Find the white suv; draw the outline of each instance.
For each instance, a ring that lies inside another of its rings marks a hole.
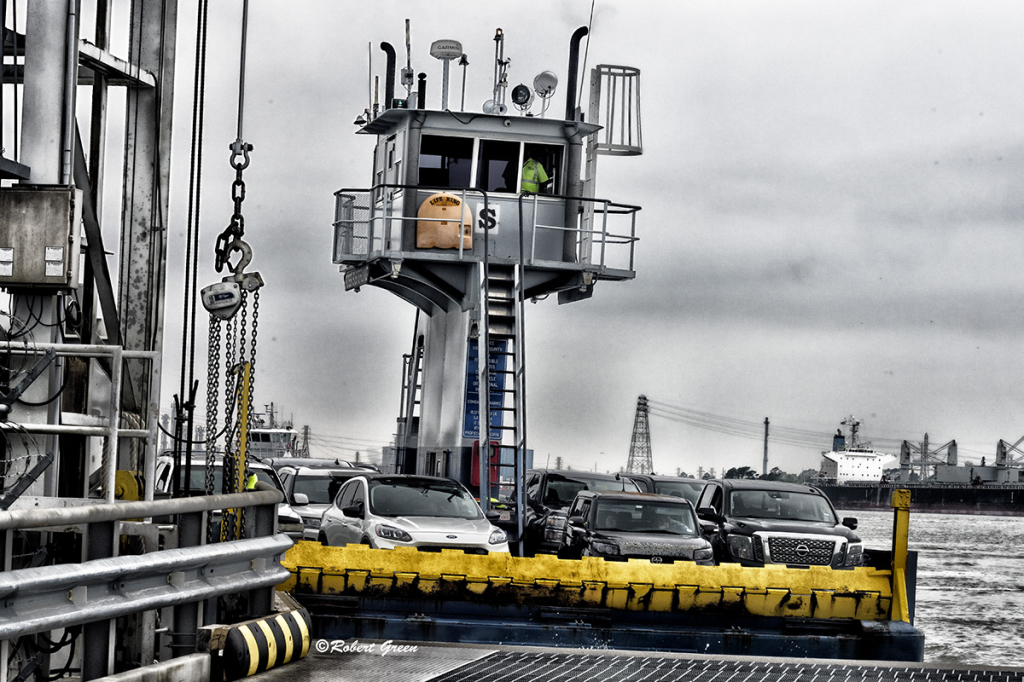
[[[424,476],[371,474],[356,476],[344,484],[334,502],[324,513],[318,538],[325,545],[367,544],[374,548],[416,547],[421,551],[439,551],[443,549],[458,549],[470,554],[486,554],[490,552],[509,552],[506,534],[487,520],[476,501],[462,485],[452,479]]]

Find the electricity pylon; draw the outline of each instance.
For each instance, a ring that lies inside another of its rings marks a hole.
[[[653,466],[649,426],[647,397],[641,394],[638,398],[628,461],[626,471],[630,473],[643,474],[653,474]]]

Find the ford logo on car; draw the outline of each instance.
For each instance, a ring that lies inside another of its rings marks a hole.
[[[446,538],[449,539],[457,539],[457,535],[447,535]]]

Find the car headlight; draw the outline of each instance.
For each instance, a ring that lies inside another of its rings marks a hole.
[[[380,537],[385,539],[403,542],[412,542],[412,537],[406,532],[398,528],[382,524],[378,524],[375,529],[376,534]]]
[[[300,523],[278,523],[278,533],[302,533],[304,526]]]
[[[505,532],[499,529],[495,529],[489,536],[488,543],[494,545],[503,543],[507,541],[507,536]]]
[[[551,514],[544,520],[544,539],[547,541],[560,542],[564,533],[564,528],[567,517],[560,514]]]
[[[860,543],[850,543],[847,547],[847,551],[845,561],[845,566],[850,566],[850,567],[862,565],[863,545]]]
[[[728,535],[728,546],[729,552],[734,558],[739,559],[753,560],[753,544],[751,538],[747,536],[733,535]]]
[[[314,517],[304,517],[303,520],[304,525],[309,528],[318,529],[321,524],[321,519]]]
[[[545,520],[545,525],[551,527],[556,527],[560,529],[563,527],[566,521],[566,517],[558,514],[550,514]]]
[[[610,543],[597,541],[593,541],[591,545],[591,549],[594,553],[606,555],[619,555],[619,548],[617,545]]]
[[[705,561],[713,559],[713,550],[710,548],[702,548],[694,550],[693,559],[695,561]]]

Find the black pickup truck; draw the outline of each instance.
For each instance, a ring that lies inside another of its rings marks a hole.
[[[707,529],[718,563],[731,562],[749,566],[762,566],[766,564],[782,564],[801,567],[814,565],[849,568],[862,565],[863,544],[855,532],[857,521],[853,518],[839,520],[829,499],[818,489],[808,486],[763,480],[726,479],[708,481],[697,503],[697,515],[708,524]]]

